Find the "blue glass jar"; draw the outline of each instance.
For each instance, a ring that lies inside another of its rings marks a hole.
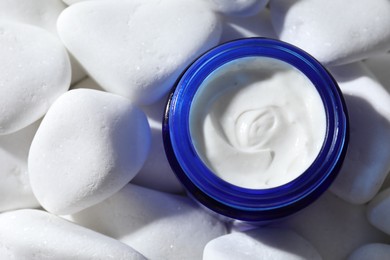
[[[278,219],[294,213],[311,203],[326,190],[336,177],[346,153],[348,138],[348,118],[345,103],[336,82],[329,73],[321,64],[308,54],[295,46],[277,40],[262,38],[247,38],[225,43],[210,50],[193,62],[184,72],[178,80],[170,94],[163,120],[163,136],[166,155],[173,170],[191,197],[210,210],[228,218],[250,222],[266,222]],[[237,186],[223,180],[213,173],[202,160],[194,146],[190,131],[190,114],[192,102],[203,81],[212,73],[228,63],[246,57],[263,57],[275,59],[290,64],[304,74],[313,84],[317,90],[322,100],[326,115],[326,133],[322,148],[313,163],[297,178],[283,185],[266,189],[250,189]]]

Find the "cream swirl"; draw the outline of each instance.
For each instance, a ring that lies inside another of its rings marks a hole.
[[[324,108],[320,97],[314,86],[303,74],[287,64],[267,58],[244,58],[237,62],[227,64],[212,75],[203,83],[201,88],[196,95],[191,110],[191,133],[198,153],[211,170],[223,179],[236,185],[249,188],[267,188],[282,185],[296,178],[313,162],[320,150],[325,136],[326,121]]]

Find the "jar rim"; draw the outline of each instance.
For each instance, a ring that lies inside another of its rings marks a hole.
[[[345,155],[348,143],[348,118],[346,106],[340,90],[336,82],[327,70],[316,60],[306,52],[290,44],[278,40],[256,37],[236,40],[222,44],[208,51],[193,62],[182,74],[177,81],[169,96],[163,120],[163,138],[166,155],[172,169],[190,195],[203,205],[215,212],[231,218],[249,221],[267,221],[286,216],[295,212],[309,204],[326,190],[338,173]],[[229,62],[245,57],[266,57],[286,62],[300,71],[311,81],[322,99],[326,115],[326,132],[322,148],[313,163],[299,176],[286,184],[266,189],[250,189],[234,185],[221,179],[209,169],[197,153],[191,138],[189,121],[192,102],[197,91],[205,79],[217,69]]]

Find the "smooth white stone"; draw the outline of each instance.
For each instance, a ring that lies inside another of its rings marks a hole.
[[[27,162],[28,154],[31,143],[41,121],[38,121],[33,124],[15,133],[7,135],[0,136],[0,212],[22,208],[34,208],[39,207],[39,204],[32,192],[27,171]]]
[[[167,101],[167,96],[152,105],[142,107],[148,119],[149,124],[151,128],[151,133],[152,139],[150,152],[148,158],[139,173],[133,178],[132,183],[142,186],[161,191],[173,193],[180,193],[184,190],[181,184],[173,172],[170,166],[165,153],[162,137],[162,121],[166,103]]]
[[[211,7],[214,11],[222,13],[226,15],[239,16],[252,16],[260,12],[267,4],[269,0],[203,0],[209,3]]]
[[[383,140],[390,140],[390,95],[374,78],[364,66],[362,62],[348,65],[332,68],[331,71],[342,91],[346,102],[349,115],[350,127],[350,139],[346,157],[339,174],[335,181],[330,188],[332,192],[341,198],[351,203],[358,204],[363,204],[372,199],[379,190],[386,177],[390,169],[390,143]]]
[[[52,34],[41,28],[25,24],[4,22],[0,22],[0,56],[2,61],[0,64],[0,135],[12,133],[17,131],[29,125],[37,120],[45,114],[49,107],[57,97],[68,90],[70,83],[71,73],[69,59],[67,54],[62,44]]]
[[[354,205],[347,203],[327,191],[315,202],[298,213],[287,218],[281,221],[276,226],[283,227],[292,229],[312,244],[324,259],[340,260],[344,259],[355,249],[367,243],[389,243],[390,237],[373,227],[367,220],[365,215],[366,207],[363,205]]]
[[[390,245],[377,243],[372,243],[374,244],[368,244],[361,247],[355,250],[347,259],[348,260],[388,260],[390,255]]]
[[[365,59],[365,63],[369,69],[375,76],[380,83],[386,88],[389,93],[390,91],[390,75],[389,71],[390,65],[390,53],[386,53],[386,54],[379,55],[366,60]]]
[[[28,167],[32,189],[38,200],[45,209],[56,214],[71,214],[100,202],[112,195],[128,183],[140,169],[147,157],[150,145],[150,130],[145,114],[128,100],[120,96],[96,90],[79,89],[70,91],[63,95],[53,104],[43,120],[31,145],[28,161]]]
[[[56,25],[57,19],[60,14],[67,6],[60,0],[33,0],[35,1],[27,0],[2,0],[0,3],[0,20],[13,21],[34,25],[45,29],[53,33],[57,32]]]
[[[390,235],[390,188],[387,189],[382,191],[377,195],[375,197],[368,205],[367,210],[367,217],[370,223],[382,231]]]
[[[46,212],[38,210],[19,210],[0,214],[0,259],[16,259],[21,260],[40,259],[56,259],[60,260],[67,259],[99,259],[103,260],[110,259],[147,259],[130,247],[118,241],[83,227],[79,226]]]
[[[217,44],[221,33],[221,26],[218,16],[209,10],[205,4],[195,0],[184,1],[180,0],[140,0],[106,1],[88,1],[73,5],[66,9],[60,16],[58,20],[58,31],[65,45],[83,66],[91,77],[99,83],[105,90],[127,97],[139,104],[150,104],[162,97],[173,85],[175,81],[185,67],[197,56]]]
[[[57,19],[60,14],[67,6],[60,0],[0,0],[0,20],[17,22],[29,24],[37,26],[47,30],[51,32],[57,36],[57,26],[56,28]],[[80,80],[86,76],[86,74],[79,63],[70,55],[71,68],[72,70],[71,77],[72,75],[72,84]]]
[[[223,17],[223,29],[221,39],[220,41],[221,43],[241,38],[254,37],[260,37],[277,38],[276,34],[272,26],[270,17],[270,13],[268,9],[265,9],[258,14],[254,16],[246,17]]]
[[[260,228],[249,231],[233,233],[219,237],[209,242],[204,249],[203,260],[234,260],[239,259],[252,260],[267,260],[271,259],[276,260],[301,260],[305,259],[316,260],[322,259],[318,252],[314,249],[310,243],[294,232],[288,229],[268,228]]]
[[[326,64],[331,65],[345,64],[351,62],[361,60],[370,56],[390,50],[390,1],[386,0],[345,0],[341,1],[337,0],[318,0],[304,1],[282,0],[274,0],[270,2],[271,15],[274,27],[281,40],[294,44],[310,53],[320,61]]]
[[[70,220],[114,238],[118,239],[134,248],[150,259],[201,259],[204,247],[209,241],[226,233],[225,225],[192,203],[188,198],[147,189],[131,184],[129,184],[113,196],[103,202],[71,216]]]

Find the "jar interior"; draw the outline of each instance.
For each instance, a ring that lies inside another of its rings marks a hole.
[[[227,182],[240,187],[252,189],[265,189],[281,186],[299,177],[316,159],[324,142],[326,131],[326,114],[322,99],[314,85],[306,75],[288,63],[268,57],[253,56],[241,58],[225,63],[208,75],[198,88],[192,101],[190,109],[189,127],[192,143],[198,155],[206,166],[217,176]]]

